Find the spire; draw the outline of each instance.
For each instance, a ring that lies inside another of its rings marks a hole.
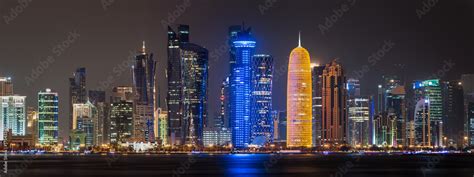
[[[298,46],[299,47],[301,47],[301,30],[299,33]]]
[[[142,53],[145,53],[146,52],[145,41],[143,41],[142,48]]]

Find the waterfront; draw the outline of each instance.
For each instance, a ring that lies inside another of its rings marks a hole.
[[[159,155],[117,155],[113,156],[99,155],[49,155],[33,156],[15,155],[9,156],[8,164],[10,177],[17,173],[21,177],[123,177],[134,176],[138,177],[159,176],[199,176],[203,177],[214,176],[227,176],[236,177],[247,176],[251,177],[266,176],[275,176],[280,177],[287,176],[348,177],[369,177],[373,176],[396,177],[422,177],[426,176],[437,177],[455,176],[460,177],[472,177],[474,173],[474,156],[465,154],[433,155],[399,155],[381,154],[362,155],[351,154],[341,155],[289,154],[199,154],[189,155],[185,154]]]

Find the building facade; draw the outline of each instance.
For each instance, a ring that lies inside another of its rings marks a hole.
[[[6,131],[11,131],[13,136],[22,136],[26,135],[26,126],[27,122],[26,117],[26,109],[25,104],[26,96],[0,96],[0,132],[2,133],[0,137],[0,141],[2,141],[6,138],[4,136]]]
[[[312,103],[312,107],[313,135],[313,146],[320,146],[321,144],[321,134],[322,112],[322,97],[323,73],[325,66],[321,66],[317,64],[313,64],[312,69],[312,99],[313,97]]]
[[[252,59],[252,80],[251,117],[251,139],[250,141],[252,145],[261,146],[265,146],[265,145],[273,142],[274,136],[273,137],[274,128],[272,114],[272,92],[273,70],[273,58],[269,55],[254,55]]]
[[[287,147],[311,147],[313,139],[312,136],[313,133],[312,128],[312,89],[311,66],[309,52],[301,46],[301,38],[298,47],[292,50],[289,58],[287,88]]]
[[[58,138],[59,134],[58,129],[58,123],[59,107],[58,100],[59,100],[57,92],[54,92],[50,89],[46,89],[38,93],[38,143],[45,146],[56,145],[58,144]]]
[[[0,96],[12,96],[13,94],[13,87],[12,78],[10,77],[0,77]]]
[[[347,140],[347,98],[346,79],[344,71],[341,65],[335,61],[334,61],[329,64],[327,64],[323,72],[323,85],[322,90],[323,94],[322,101],[323,110],[322,119],[322,144],[335,145],[339,145],[348,143]]]
[[[124,144],[122,143],[132,142],[133,126],[133,103],[125,100],[115,102],[111,104],[110,119],[110,143],[115,145]]]

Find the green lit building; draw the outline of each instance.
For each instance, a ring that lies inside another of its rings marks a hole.
[[[59,112],[58,105],[58,93],[54,92],[50,89],[43,90],[38,93],[38,142],[42,145],[56,145],[58,142],[58,110]]]
[[[429,113],[431,141],[431,146],[438,147],[443,147],[443,107],[442,90],[439,79],[432,79],[434,80],[417,81],[414,83],[415,99],[415,103],[422,99],[425,100],[429,107]]]

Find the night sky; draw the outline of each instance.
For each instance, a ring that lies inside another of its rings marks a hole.
[[[228,73],[228,52],[217,52],[226,48],[228,26],[241,24],[245,21],[246,26],[251,26],[257,41],[257,53],[271,54],[275,57],[274,96],[274,109],[284,110],[286,106],[286,67],[290,51],[297,46],[298,31],[302,31],[302,43],[309,51],[313,62],[324,64],[336,58],[342,63],[348,76],[354,76],[354,71],[360,71],[364,65],[370,65],[361,79],[362,93],[366,95],[373,94],[382,74],[398,74],[409,82],[414,79],[424,79],[443,68],[445,60],[455,64],[443,75],[443,79],[458,79],[462,73],[474,73],[473,65],[474,33],[474,0],[434,0],[423,9],[423,3],[429,4],[430,0],[394,0],[390,1],[369,0],[268,0],[265,6],[265,0],[193,0],[187,1],[143,0],[104,0],[78,0],[74,1],[54,0],[30,1],[0,0],[0,76],[12,76],[15,94],[27,95],[28,105],[36,107],[37,92],[41,89],[51,88],[59,92],[61,105],[60,122],[60,134],[64,137],[69,130],[64,129],[68,123],[68,79],[76,68],[82,66],[87,68],[87,89],[102,89],[101,83],[110,83],[107,90],[116,85],[131,85],[131,73],[126,66],[131,54],[139,49],[143,40],[146,40],[147,50],[154,53],[158,63],[157,77],[161,91],[162,107],[166,96],[166,30],[161,23],[171,20],[171,23],[190,24],[191,42],[204,46],[211,51],[209,79],[209,114],[211,118],[217,110],[220,85]],[[32,70],[40,66],[40,61],[47,61],[48,56],[53,56],[54,61],[49,63],[42,73],[27,84],[27,77],[31,77]],[[374,64],[368,61],[368,56],[381,51],[385,54]],[[69,38],[68,47],[54,48]],[[175,11],[177,15],[174,21],[168,16]],[[184,11],[180,11],[177,5],[184,7]],[[384,46],[385,43],[392,43],[391,47]],[[322,24],[326,30],[320,31]],[[106,82],[109,77],[113,78],[110,82]]]

